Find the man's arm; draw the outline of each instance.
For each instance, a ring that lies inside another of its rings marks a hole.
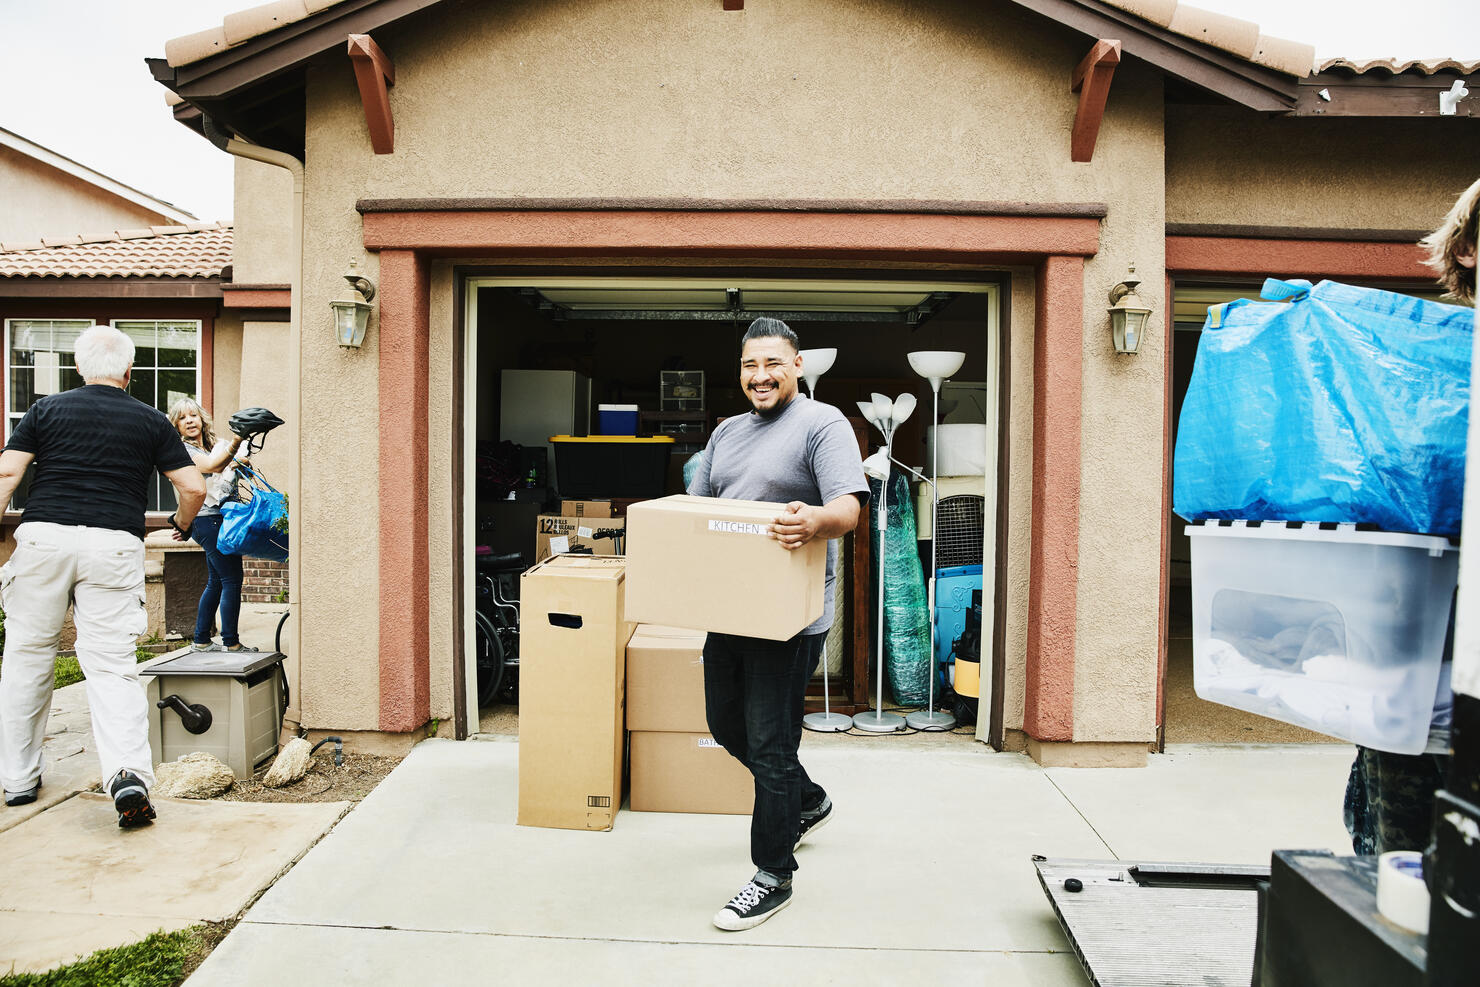
[[[34,454],[6,448],[0,455],[0,510],[8,509],[12,497],[26,470],[34,459]]]
[[[175,514],[175,522],[178,527],[187,530],[204,502],[206,491],[204,480],[200,472],[193,464],[165,472],[164,476],[175,489],[179,506]]]
[[[856,528],[860,512],[860,501],[856,495],[850,493],[839,497],[820,507],[812,506],[796,501],[786,504],[786,513],[777,517],[769,529],[771,536],[779,541],[787,550],[796,550],[816,538],[830,539],[842,537]]]

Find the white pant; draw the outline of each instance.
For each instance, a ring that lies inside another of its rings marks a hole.
[[[85,677],[92,724],[104,785],[121,769],[128,769],[152,787],[153,779],[146,696],[138,675],[135,653],[137,638],[147,630],[143,542],[131,533],[109,529],[26,521],[16,529],[16,550],[0,571],[0,604],[5,614],[4,663],[0,675],[0,781],[7,792],[23,791],[35,786],[43,771],[43,744],[54,680],[54,663],[68,604],[73,603],[77,656]]]

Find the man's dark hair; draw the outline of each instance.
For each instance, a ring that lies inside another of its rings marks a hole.
[[[743,337],[741,345],[743,349],[748,342],[754,339],[772,337],[781,338],[787,341],[795,351],[800,352],[801,347],[797,333],[782,320],[766,317],[759,317],[752,322]]]

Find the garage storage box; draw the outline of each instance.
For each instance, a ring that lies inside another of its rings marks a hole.
[[[284,701],[281,653],[229,652],[189,652],[141,669],[148,701],[150,746],[155,766],[193,752],[210,753],[228,766],[238,778],[251,779],[256,766],[276,755]]]
[[[625,520],[618,518],[546,514],[536,517],[535,558],[537,562],[553,556],[573,553],[606,556],[621,556],[625,534]]]
[[[625,648],[633,627],[622,619],[625,569],[623,559],[586,556],[557,556],[531,568],[521,576],[521,631],[518,825],[584,830],[609,830],[621,804],[625,733],[623,719]]]
[[[1446,538],[1356,530],[1354,526],[1223,521],[1190,524],[1195,690],[1200,697],[1382,750],[1411,755],[1424,750],[1440,678],[1442,654],[1457,579],[1458,551]]]
[[[557,435],[550,437],[556,460],[560,497],[578,499],[652,497],[662,497],[666,480],[669,456],[675,441],[670,436],[640,437],[612,435],[580,437]]]
[[[770,536],[767,526],[785,510],[782,504],[677,495],[630,505],[627,514],[627,620],[776,640],[788,640],[821,616],[823,609],[827,543],[819,538],[791,552]]]

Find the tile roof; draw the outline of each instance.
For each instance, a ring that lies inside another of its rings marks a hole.
[[[229,224],[211,223],[116,231],[104,234],[90,234],[25,243],[0,243],[0,277],[217,278],[232,260],[233,228]]]
[[[1314,46],[1263,34],[1258,24],[1206,10],[1174,0],[1100,0],[1106,4],[1172,32],[1226,51],[1253,63],[1301,78],[1333,67],[1359,75],[1389,76],[1412,70],[1427,76],[1443,71],[1470,74],[1480,69],[1480,62],[1462,62],[1446,58],[1400,61],[1381,59],[1355,61],[1337,58],[1316,64]],[[165,42],[165,58],[170,66],[177,67],[199,61],[337,5],[345,0],[279,0],[227,15],[222,25]]]

